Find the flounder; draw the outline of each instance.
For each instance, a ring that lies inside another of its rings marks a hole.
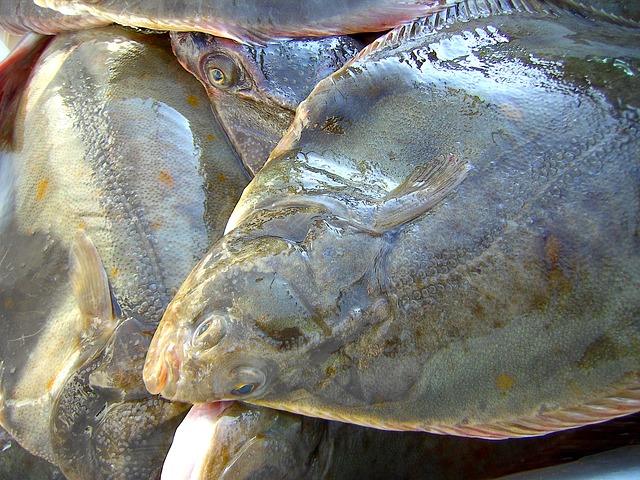
[[[254,174],[262,167],[273,149],[292,122],[298,104],[305,99],[318,82],[337,70],[363,48],[362,44],[353,38],[346,36],[285,41],[270,44],[265,47],[243,45],[234,41],[205,34],[191,33],[172,33],[172,47],[180,63],[204,85],[213,107],[231,142],[249,171]]]
[[[201,86],[177,64],[166,37],[143,35],[113,27],[56,36],[38,61],[19,106],[15,127],[14,149],[4,151],[0,159],[0,423],[27,449],[59,466],[69,479],[106,478],[149,479],[158,473],[174,432],[187,408],[148,394],[142,381],[142,368],[148,344],[166,305],[199,257],[212,241],[220,237],[227,219],[248,180],[239,161],[215,121]]]
[[[353,61],[319,84],[298,109],[292,127],[244,193],[227,226],[227,233],[197,265],[167,308],[147,355],[144,377],[149,390],[174,400],[201,402],[232,399],[308,415],[386,429],[417,430],[487,438],[531,436],[597,422],[640,410],[640,115],[640,32],[559,9],[552,2],[468,0],[437,14],[395,30],[363,50]]]
[[[640,444],[640,415],[633,415],[601,424],[533,438],[513,439],[501,442],[479,439],[439,435],[417,432],[391,432],[313,418],[235,402],[218,402],[194,405],[178,428],[163,468],[163,480],[286,479],[400,479],[479,480],[554,465],[556,470],[565,470],[572,466],[558,467],[564,463],[607,450]],[[640,469],[640,456],[633,462],[626,462]]]

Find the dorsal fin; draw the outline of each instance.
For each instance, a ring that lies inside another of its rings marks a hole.
[[[551,9],[548,2],[541,0],[462,0],[431,15],[400,26],[390,31],[373,42],[361,51],[344,66],[347,67],[368,57],[381,49],[387,49],[397,47],[411,40],[434,33],[454,23],[466,22],[492,15],[507,15],[520,12],[539,13],[550,13]]]
[[[640,28],[640,22],[631,18],[627,18],[607,12],[602,9],[589,5],[577,0],[556,0],[559,6],[563,7],[568,10],[579,15],[596,20],[602,20],[622,26],[634,28]]]
[[[589,19],[605,21],[627,27],[640,28],[640,22],[615,15],[585,4],[577,0],[462,0],[430,15],[400,26],[390,31],[374,41],[361,51],[344,66],[347,67],[368,57],[381,49],[394,48],[414,39],[434,33],[454,23],[462,23],[489,16],[506,15],[517,13],[534,13],[551,15],[563,12],[570,13]]]
[[[28,80],[34,65],[51,38],[36,34],[28,34],[16,46],[5,60],[0,63],[0,147],[12,145],[15,119],[22,95],[28,83]]]

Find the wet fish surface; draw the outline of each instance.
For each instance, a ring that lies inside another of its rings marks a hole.
[[[356,478],[379,479],[415,479],[464,480],[493,479],[502,475],[550,466],[557,470],[562,469],[556,464],[569,462],[595,453],[640,443],[639,414],[596,425],[555,433],[540,437],[499,441],[438,435],[418,432],[391,432],[313,418],[235,402],[217,402],[194,405],[178,429],[163,468],[162,478],[166,480],[251,479],[351,479]]]
[[[400,24],[428,14],[441,8],[451,0],[248,0],[239,5],[236,0],[215,0],[178,2],[162,0],[36,0],[36,5],[54,9],[66,14],[87,14],[123,25],[142,27],[160,30],[183,31],[198,31],[247,43],[267,43],[274,40],[316,36],[330,36],[371,31],[376,32],[387,30]]]
[[[166,311],[150,347],[143,375],[148,389],[175,400],[201,402],[233,399],[307,415],[387,429],[416,430],[489,438],[532,436],[605,420],[640,410],[640,204],[638,31],[588,19],[545,2],[466,2],[388,34],[315,88],[298,109],[292,127],[244,193],[227,226],[227,233],[193,270]]]
[[[318,82],[337,70],[355,55],[364,45],[350,36],[330,37],[319,39],[303,39],[277,42],[264,47],[243,45],[234,41],[201,33],[175,33],[171,34],[173,50],[181,64],[203,84],[218,118],[248,171],[254,174],[263,166],[269,155],[291,123],[297,107],[308,95]]]
[[[85,29],[107,25],[111,21],[87,15],[66,15],[51,9],[40,7],[34,4],[33,0],[1,0],[0,5],[0,28],[15,34],[21,34],[31,32],[43,34],[56,34],[61,32]]]
[[[220,237],[227,219],[248,179],[215,119],[200,85],[174,60],[167,37],[140,34],[113,27],[57,36],[49,45],[35,67],[17,112],[13,150],[5,150],[0,159],[0,422],[23,447],[57,465],[69,479],[105,478],[148,479],[158,475],[174,432],[188,406],[170,403],[146,392],[141,373],[148,344],[167,303],[210,242]]]

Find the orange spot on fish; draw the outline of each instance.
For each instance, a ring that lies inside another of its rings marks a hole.
[[[6,310],[10,310],[14,308],[15,304],[14,300],[10,297],[8,297],[4,300],[3,305]]]
[[[499,390],[503,393],[505,393],[512,389],[512,388],[515,383],[515,381],[513,377],[505,373],[501,373],[496,379],[496,385]]]
[[[207,134],[206,136],[206,140],[210,142],[212,142],[216,140],[216,139],[215,135],[211,134]]]
[[[85,230],[86,228],[86,223],[84,221],[80,221],[78,224],[78,228],[82,230]]]
[[[548,261],[550,265],[551,270],[557,269],[559,265],[560,253],[560,242],[556,236],[551,235],[546,239],[545,246],[545,253]]]
[[[164,170],[161,170],[158,177],[160,181],[169,187],[173,187],[174,185],[174,180],[170,173]]]
[[[499,106],[500,111],[510,120],[519,121],[523,120],[523,115],[521,110],[514,105],[508,103],[504,103]]]
[[[156,230],[160,229],[162,226],[163,225],[162,222],[158,221],[151,221],[150,224],[151,229]]]
[[[217,177],[218,181],[222,183],[224,183],[226,180],[225,174],[219,173]]]
[[[43,200],[47,193],[49,187],[49,183],[48,179],[42,179],[37,183],[36,190],[35,198],[38,202],[39,201]]]
[[[46,386],[46,388],[49,392],[52,389],[55,382],[56,378],[54,375],[47,383]]]
[[[188,104],[193,107],[198,107],[199,103],[199,99],[194,95],[188,95],[186,99]]]
[[[118,267],[112,267],[110,270],[110,276],[113,277],[117,277],[120,273],[120,271]]]

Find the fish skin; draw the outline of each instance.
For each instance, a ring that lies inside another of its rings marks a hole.
[[[197,480],[278,478],[283,479],[349,479],[354,478],[387,479],[485,479],[555,465],[616,448],[640,444],[639,415],[633,415],[600,424],[532,438],[497,441],[414,432],[391,432],[313,418],[231,401],[231,405],[199,404],[193,407],[178,429],[163,468],[162,480]]]
[[[364,32],[380,32],[436,11],[454,0],[334,0],[330,3],[320,0],[287,1],[277,0],[258,0],[244,1],[240,9],[235,0],[209,0],[202,2],[171,2],[152,0],[137,1],[125,0],[35,0],[37,5],[57,10],[67,14],[87,14],[123,25],[174,31],[197,31],[231,39],[243,43],[265,44],[273,41],[294,38],[340,35]]]
[[[264,46],[248,46],[226,39],[195,32],[182,33],[172,32],[171,37],[173,50],[180,63],[204,85],[214,110],[235,149],[241,157],[248,171],[254,175],[261,168],[271,152],[291,123],[299,103],[304,100],[318,82],[338,69],[364,47],[362,43],[348,36],[282,41]],[[216,69],[225,73],[225,83],[219,86],[210,79],[209,73]]]
[[[638,235],[639,136],[638,31],[583,18],[541,2],[513,2],[505,12],[483,1],[466,1],[451,9],[395,31],[366,48],[354,60],[320,84],[299,107],[291,129],[245,191],[227,226],[227,233],[193,270],[165,312],[147,355],[144,376],[148,390],[176,400],[202,402],[233,399],[307,415],[387,429],[419,430],[487,438],[530,436],[596,422],[640,410],[640,261]],[[458,161],[470,167],[461,181],[441,176]],[[424,213],[429,195],[448,183],[451,191]],[[165,359],[169,348],[177,361]]]
[[[174,432],[188,406],[167,402],[146,392],[141,375],[146,349],[163,311],[172,295],[210,243],[221,236],[227,219],[248,180],[234,151],[226,142],[198,82],[180,67],[171,51],[168,38],[110,27],[56,36],[39,59],[18,109],[14,149],[0,154],[0,422],[26,449],[58,465],[68,479],[105,478],[147,479],[158,473]]]
[[[18,478],[27,478],[30,480],[64,480],[64,476],[56,467],[42,459],[29,453],[18,444],[7,432],[0,428],[0,479],[5,480],[10,480]]]
[[[66,31],[72,31],[103,26],[113,22],[88,15],[65,15],[54,10],[37,6],[32,0],[3,0],[0,4],[0,29],[16,34],[22,34],[32,32],[48,35],[52,35]]]

